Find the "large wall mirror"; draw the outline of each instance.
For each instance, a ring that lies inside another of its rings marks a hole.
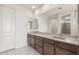
[[[32,29],[33,29],[33,21],[28,21],[29,25],[29,28]]]
[[[71,21],[71,15],[70,14],[68,15],[62,16],[61,18],[62,22],[61,27],[61,34],[66,34],[70,35],[71,33],[71,24],[70,19]]]

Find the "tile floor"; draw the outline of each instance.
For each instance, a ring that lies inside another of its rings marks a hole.
[[[41,55],[41,54],[29,46],[25,46],[27,47],[24,47],[16,49],[10,50],[0,53],[0,55]]]

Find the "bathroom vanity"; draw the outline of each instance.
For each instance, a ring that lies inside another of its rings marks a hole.
[[[31,32],[27,34],[28,38],[27,37],[28,42],[28,46],[29,45],[39,52],[44,55],[75,55],[79,54],[79,49],[78,38],[76,37],[65,37],[56,35],[52,35],[44,33],[35,33]]]

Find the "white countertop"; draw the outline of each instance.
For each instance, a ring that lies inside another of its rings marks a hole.
[[[48,34],[44,33],[39,33],[41,32],[37,33],[29,32],[31,33],[27,33],[29,34],[42,37],[45,38],[51,39],[55,41],[58,41],[71,44],[78,45],[79,47],[79,42],[78,38],[74,37],[67,37],[55,35]],[[56,39],[56,37],[57,37],[57,38]],[[58,37],[59,37],[59,38],[58,39]]]

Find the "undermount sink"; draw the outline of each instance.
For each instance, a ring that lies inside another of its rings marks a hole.
[[[66,39],[64,37],[56,36],[52,37],[58,39]]]

